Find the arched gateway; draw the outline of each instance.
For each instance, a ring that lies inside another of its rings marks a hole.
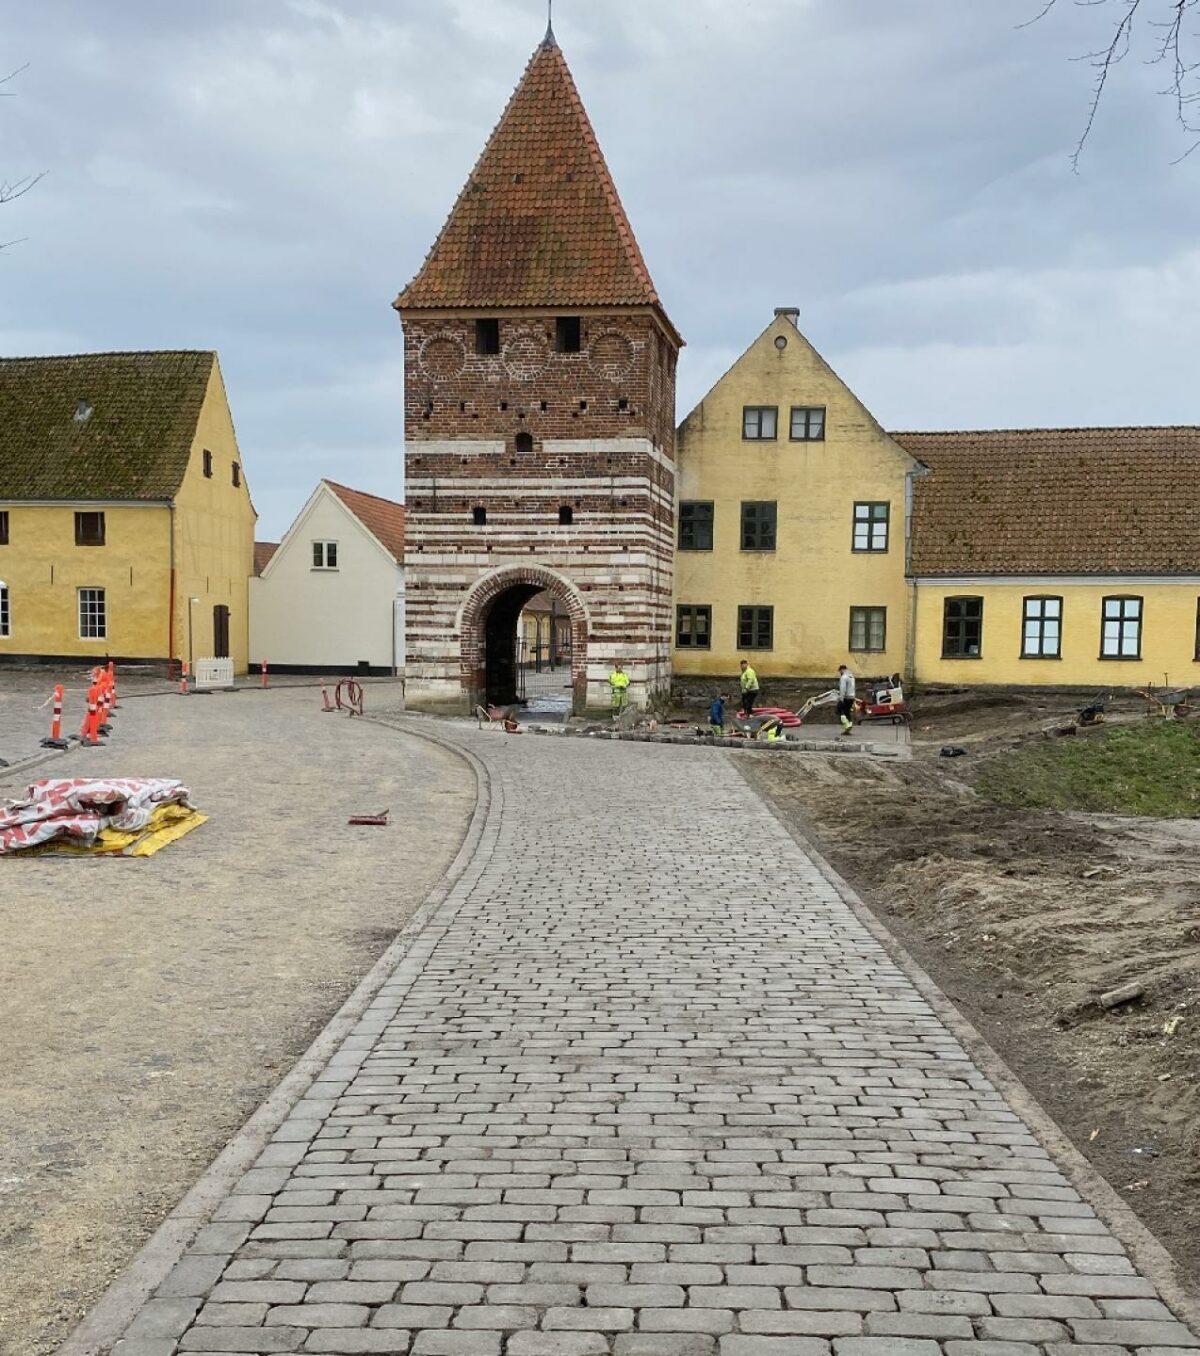
[[[506,705],[517,700],[519,693],[517,666],[517,635],[521,612],[535,596],[546,592],[556,597],[569,621],[571,637],[570,647],[572,708],[578,714],[586,709],[588,696],[587,665],[589,618],[583,602],[569,582],[556,572],[538,566],[516,566],[500,569],[480,580],[471,590],[459,614],[458,625],[461,642],[461,682],[472,704]]]
[[[573,707],[607,707],[607,673],[619,659],[631,677],[630,701],[640,707],[669,682],[673,605],[675,367],[681,340],[662,308],[562,53],[550,33],[539,47],[420,273],[395,302],[405,330],[407,700],[413,709],[467,712],[484,696],[501,702],[516,694],[514,637],[522,606],[546,589],[570,619]]]

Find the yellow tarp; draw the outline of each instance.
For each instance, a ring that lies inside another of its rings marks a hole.
[[[146,827],[137,831],[123,831],[110,828],[103,829],[91,846],[59,840],[22,850],[17,856],[47,855],[85,856],[110,855],[148,857],[206,822],[208,817],[195,810],[175,803],[157,807]]]

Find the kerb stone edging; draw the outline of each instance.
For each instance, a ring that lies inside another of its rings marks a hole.
[[[458,852],[437,885],[301,1057],[236,1134],[57,1351],[56,1356],[105,1356],[183,1255],[193,1238],[251,1165],[341,1045],[473,864],[482,867],[475,859],[492,811],[491,781],[483,764],[472,752],[429,732],[377,719],[381,725],[434,744],[460,758],[471,770],[476,780],[476,803]]]
[[[768,811],[817,866],[857,918],[913,984],[949,1031],[959,1040],[984,1075],[1001,1091],[1005,1098],[1120,1242],[1129,1249],[1141,1274],[1155,1284],[1165,1302],[1200,1337],[1200,1300],[1180,1285],[1173,1257],[1118,1193],[1091,1164],[1000,1055],[945,994],[898,939],[804,833],[787,821],[770,801],[748,782],[749,786]],[[744,777],[744,764],[733,763]]]

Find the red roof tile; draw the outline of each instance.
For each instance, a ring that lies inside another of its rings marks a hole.
[[[892,433],[891,437],[932,472],[915,480],[911,573],[921,576],[988,574],[1159,574],[1200,572],[1200,427],[1143,427]]]
[[[397,310],[465,307],[640,305],[662,306],[564,56],[551,37],[536,50],[519,84],[421,270],[395,302]]]
[[[404,564],[405,508],[403,504],[346,487],[325,478],[323,482],[350,511],[381,543],[389,552],[397,564]]]
[[[255,541],[253,561],[255,576],[260,576],[278,549],[280,543]]]

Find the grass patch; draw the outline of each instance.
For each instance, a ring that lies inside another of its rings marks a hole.
[[[1109,729],[1085,738],[1063,738],[1000,756],[980,769],[977,786],[983,794],[1005,806],[1096,812],[1157,817],[1200,817],[1200,725],[1158,721],[1136,726]]]

